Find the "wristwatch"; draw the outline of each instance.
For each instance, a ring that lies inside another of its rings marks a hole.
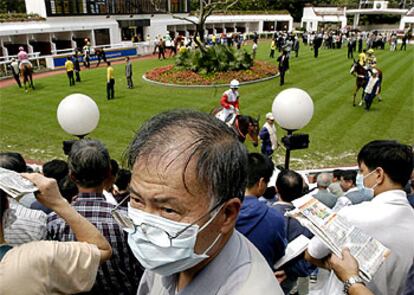
[[[365,285],[365,282],[358,276],[353,276],[344,282],[344,293],[346,294],[350,294],[348,293],[351,286],[358,283]]]

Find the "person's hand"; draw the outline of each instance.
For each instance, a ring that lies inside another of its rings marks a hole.
[[[337,256],[333,254],[331,256],[328,262],[331,268],[342,282],[344,282],[353,276],[358,276],[358,272],[359,268],[357,260],[352,256],[348,248],[344,248],[342,251],[342,259]]]
[[[274,273],[274,274],[279,283],[279,284],[283,282],[287,277],[287,276],[284,270],[279,270],[275,272]]]
[[[41,203],[48,208],[53,210],[63,204],[68,202],[61,196],[56,180],[51,178],[48,178],[38,173],[22,173],[21,175],[31,181],[39,190],[35,195],[37,200]]]

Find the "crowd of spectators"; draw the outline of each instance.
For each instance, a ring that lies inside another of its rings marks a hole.
[[[310,190],[307,179],[293,170],[281,170],[273,184],[269,182],[276,168],[268,154],[249,153],[224,123],[208,115],[193,111],[171,111],[154,116],[141,127],[125,153],[128,167],[120,167],[99,140],[82,139],[73,144],[66,160],[56,159],[43,164],[39,173],[32,173],[21,155],[14,152],[0,152],[0,166],[21,173],[39,188],[39,194],[25,196],[18,202],[0,191],[0,294],[6,294],[192,294],[318,294],[341,294],[345,284],[347,294],[413,294],[414,231],[412,226],[414,191],[413,148],[394,141],[373,141],[362,147],[357,159],[359,170],[337,170],[316,174],[316,188]],[[345,219],[385,245],[391,252],[371,282],[352,281],[358,273],[358,265],[347,249],[341,258],[331,254],[329,249],[303,225],[285,213],[295,209],[292,202],[306,194],[310,194]],[[302,235],[311,240],[307,250],[278,268],[274,265],[284,256],[287,245]],[[321,289],[316,291],[310,278],[316,276]],[[326,268],[330,275],[324,279],[317,274]]]

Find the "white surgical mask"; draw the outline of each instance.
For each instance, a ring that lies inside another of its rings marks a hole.
[[[374,170],[364,176],[359,172],[358,173],[356,179],[356,184],[358,188],[359,189],[367,196],[371,198],[375,197],[374,196],[374,189],[378,184],[379,183],[373,184],[375,185],[370,188],[365,186],[364,183],[364,179],[368,177],[370,175],[376,171]]]
[[[135,231],[128,234],[128,243],[134,255],[145,269],[147,269],[163,276],[168,276],[191,268],[210,256],[206,255],[214,246],[221,237],[221,232],[213,242],[201,255],[194,252],[194,248],[198,233],[207,227],[215,218],[223,205],[217,209],[215,213],[200,229],[198,225],[192,225],[173,221],[159,216],[153,215],[131,207],[128,205],[128,215],[132,220],[135,226]],[[185,229],[187,229],[175,238],[170,238]]]

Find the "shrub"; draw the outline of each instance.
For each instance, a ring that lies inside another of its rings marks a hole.
[[[216,45],[206,48],[206,52],[202,52],[200,49],[192,50],[188,50],[179,54],[176,59],[176,63],[175,64],[177,69],[190,70],[199,73],[204,74],[218,72],[230,71],[245,70],[253,66],[253,57],[243,49],[238,50],[232,47],[221,45]]]

